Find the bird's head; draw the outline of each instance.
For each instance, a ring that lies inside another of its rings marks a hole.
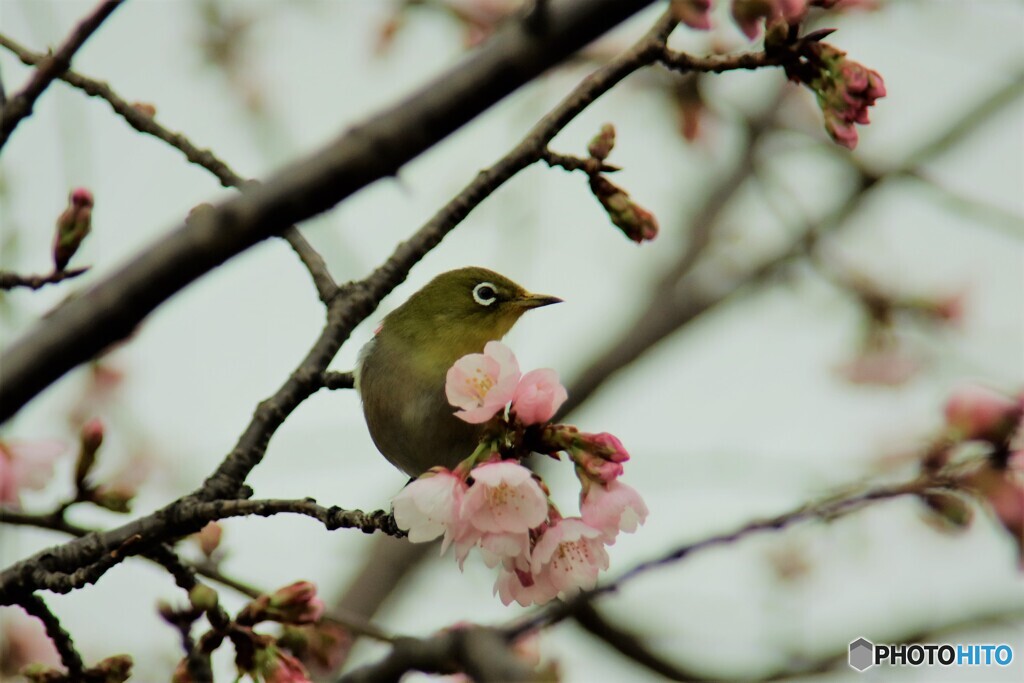
[[[448,354],[456,357],[481,350],[487,341],[501,339],[526,311],[563,301],[556,297],[531,293],[513,281],[493,271],[478,267],[467,267],[440,274],[416,293],[404,304],[388,315],[378,336],[396,336],[421,346],[444,346]]]

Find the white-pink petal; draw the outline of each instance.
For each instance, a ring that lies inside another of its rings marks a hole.
[[[497,533],[503,532],[522,533],[539,526],[547,517],[547,498],[529,470],[514,462],[503,461],[479,466],[472,471],[471,475],[475,481],[463,498],[460,517],[479,531]]]
[[[445,389],[448,402],[461,409],[455,415],[466,422],[477,424],[485,422],[504,409],[511,399],[521,376],[516,358],[510,349],[499,342],[488,342],[483,354],[469,354],[457,360],[447,372]]]
[[[583,589],[590,589],[596,585],[599,572],[609,567],[609,557],[602,541],[602,533],[586,524],[580,518],[565,518],[548,528],[538,541],[532,553],[531,570],[534,577],[545,576],[561,596],[567,597]]]
[[[446,538],[445,549],[450,539],[458,532],[459,513],[466,484],[461,478],[445,470],[430,473],[412,482],[393,498],[393,512],[398,527],[408,532],[408,537],[411,542],[417,543],[430,541],[444,534]]]
[[[607,543],[612,543],[620,530],[632,534],[647,518],[649,511],[646,505],[636,490],[616,479],[604,486],[594,483],[581,503],[581,515],[584,522],[591,527],[600,531]]]
[[[525,607],[535,604],[540,605],[547,603],[558,595],[558,591],[546,575],[532,576],[527,572],[518,571],[511,571],[503,569],[499,574],[494,587],[494,591],[499,597],[504,605],[508,606],[514,601]],[[523,580],[530,584],[524,585]]]

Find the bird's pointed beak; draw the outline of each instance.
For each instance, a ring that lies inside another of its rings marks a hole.
[[[523,308],[530,309],[546,306],[563,302],[563,299],[552,296],[540,294],[527,294],[522,297],[515,299],[515,303]]]

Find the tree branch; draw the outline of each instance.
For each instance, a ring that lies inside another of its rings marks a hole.
[[[5,381],[0,389],[0,420],[6,420],[42,389],[113,342],[126,337],[145,316],[191,282],[247,248],[297,222],[323,212],[370,183],[394,175],[401,166],[528,81],[645,6],[651,0],[563,0],[549,2],[543,32],[537,32],[521,20],[507,23],[463,62],[394,107],[353,128],[329,146],[272,176],[267,182],[194,217],[93,287],[85,297],[61,305],[4,355]],[[401,245],[396,258],[374,273],[363,296],[353,295],[349,313],[366,315],[376,301],[402,281],[410,266],[443,237],[443,231],[422,243]],[[585,100],[565,109],[566,122],[586,104]],[[554,121],[553,129],[559,130],[564,122]]]
[[[34,594],[28,594],[18,598],[17,603],[28,613],[41,621],[46,631],[47,635],[56,647],[62,662],[72,680],[82,676],[84,671],[84,663],[80,655],[75,648],[73,641],[70,635],[61,625],[58,619],[49,609],[41,598]]]
[[[158,123],[155,118],[121,97],[108,85],[69,70],[61,75],[61,79],[89,95],[105,100],[115,112],[137,131],[157,138],[182,152],[188,161],[204,168],[214,175],[225,188],[243,189],[249,183],[209,149],[201,149],[191,142],[184,134],[171,131]],[[322,258],[309,244],[295,226],[290,226],[283,234],[311,275],[321,301],[326,304],[338,292],[338,287]],[[40,64],[47,59],[45,55],[34,53],[0,33],[0,45],[12,52],[26,65]]]
[[[649,571],[673,564],[700,551],[719,546],[735,543],[749,536],[768,531],[778,531],[805,521],[830,521],[851,514],[877,502],[911,495],[916,496],[934,492],[956,490],[960,487],[955,479],[938,474],[925,474],[901,483],[874,487],[856,493],[831,497],[819,502],[804,504],[782,514],[748,523],[732,531],[680,546],[654,559],[637,564],[614,580],[589,591],[578,594],[575,598],[543,608],[510,629],[509,634],[516,637],[535,629],[554,624],[574,614],[578,607],[599,596],[617,591],[622,585]]]
[[[10,290],[16,288],[25,288],[37,290],[47,285],[59,283],[65,280],[77,277],[87,272],[90,267],[83,267],[53,272],[47,275],[36,275],[26,276],[11,272],[0,271],[0,290]]]
[[[33,74],[23,90],[14,95],[4,104],[0,117],[0,151],[3,148],[13,131],[23,119],[31,115],[36,101],[51,83],[70,67],[73,56],[109,16],[125,0],[104,0],[94,11],[79,23],[53,56],[47,57]]]

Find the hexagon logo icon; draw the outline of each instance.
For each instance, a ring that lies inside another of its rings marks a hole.
[[[849,644],[849,656],[848,660],[849,666],[860,672],[862,672],[874,665],[873,656],[874,644],[862,637]]]

